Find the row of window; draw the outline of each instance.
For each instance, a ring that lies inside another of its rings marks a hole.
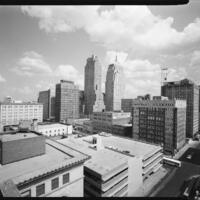
[[[36,186],[36,197],[38,197],[44,194],[45,194],[45,183],[43,183],[41,184]],[[51,180],[51,190],[55,190],[55,189],[59,188],[59,177],[57,177]],[[63,175],[63,180],[62,178],[63,184],[63,185],[69,182],[69,173],[67,173]],[[31,189],[28,190],[21,193],[21,196],[26,197],[31,197]]]

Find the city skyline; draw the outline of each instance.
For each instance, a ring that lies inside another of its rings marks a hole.
[[[200,37],[200,27],[199,12],[200,4],[193,0],[189,5],[173,6],[132,6],[105,6],[101,7],[97,6],[56,6],[36,6],[32,7],[4,6],[0,7],[0,87],[1,91],[0,100],[7,96],[11,96],[15,99],[30,100],[37,100],[38,92],[50,88],[55,90],[55,86],[61,79],[65,79],[73,81],[78,84],[80,89],[84,89],[84,73],[85,59],[94,54],[98,56],[102,67],[102,92],[104,92],[107,67],[115,60],[116,55],[124,68],[126,79],[127,80],[124,98],[131,98],[148,93],[155,95],[160,95],[160,67],[165,66],[169,68],[169,80],[179,80],[186,77],[196,81],[199,85],[199,73],[197,68],[200,61],[200,51],[199,47]],[[81,16],[82,21],[78,20]]]

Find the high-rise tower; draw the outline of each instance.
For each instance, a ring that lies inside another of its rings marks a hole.
[[[115,63],[116,64],[110,64],[107,71],[106,81],[105,94],[105,102],[106,110],[109,111],[117,111],[121,110],[121,99],[123,98],[124,94],[125,85],[124,84],[124,75],[122,67],[117,63],[117,59]]]
[[[87,61],[85,68],[85,82],[84,89],[85,107],[85,112],[84,110],[85,115],[89,115],[93,113],[95,111],[102,111],[105,107],[104,105],[102,92],[101,85],[101,66],[97,57],[97,56],[92,55],[92,57],[88,58]]]
[[[55,105],[55,120],[58,122],[66,122],[79,118],[79,91],[78,86],[75,85],[74,82],[65,80],[61,80],[59,84],[56,84],[56,88]]]
[[[161,95],[164,96],[168,97],[170,99],[181,99],[186,100],[187,104],[186,111],[187,112],[186,117],[186,136],[190,138],[191,138],[198,132],[199,116],[198,110],[199,108],[199,89],[197,85],[195,83],[188,79],[183,79],[183,80],[171,82],[166,82],[161,88]]]

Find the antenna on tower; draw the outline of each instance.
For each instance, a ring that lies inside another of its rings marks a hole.
[[[167,83],[168,69],[167,67],[161,67],[161,86],[163,86],[166,81]]]
[[[117,63],[117,49],[116,52],[115,63]]]

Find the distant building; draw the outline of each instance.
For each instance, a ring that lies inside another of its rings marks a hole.
[[[200,131],[200,84],[199,86],[199,133]]]
[[[193,82],[192,81],[187,79],[184,79],[179,81],[173,82],[166,82],[161,88],[161,95],[164,96],[168,97],[170,99],[181,99],[186,100],[187,104],[187,106],[186,113],[187,111],[186,118],[186,136],[191,138],[198,132],[199,120],[199,89],[197,85]]]
[[[43,120],[43,105],[39,103],[30,102],[14,103],[9,103],[1,102],[0,105],[0,125],[1,131],[5,125],[18,125],[21,120],[31,120],[36,119],[40,122],[44,121]]]
[[[3,102],[6,103],[14,103],[14,101],[12,97],[8,96],[5,97]]]
[[[75,132],[77,133],[81,132],[79,133],[93,134],[93,132],[92,121],[88,118],[84,118],[80,119],[74,120],[74,123],[73,124]]]
[[[38,123],[35,129],[35,130],[43,135],[50,137],[53,136],[64,136],[71,135],[72,133],[73,128],[72,125],[63,124],[59,123],[53,123],[45,122],[43,123]]]
[[[132,110],[133,104],[135,99],[123,99],[121,100],[122,110],[125,112],[132,112]]]
[[[85,108],[84,101],[84,91],[80,90],[79,93],[79,110],[80,118],[83,118],[84,116],[84,106]]]
[[[131,113],[117,112],[113,112],[109,111],[111,112],[94,112],[92,118],[92,124],[94,133],[104,132],[116,134],[122,135],[126,128],[126,126],[131,120]],[[128,125],[129,127],[131,126],[129,125]]]
[[[102,133],[98,135],[97,134],[80,138],[70,138],[59,140],[60,143],[65,144],[86,153],[92,157],[84,163],[84,197],[126,197],[124,196],[132,197],[137,195],[142,192],[144,182],[155,172],[162,166],[162,157],[163,159],[162,149],[160,146],[139,142],[121,137],[112,136],[111,134]]]
[[[101,111],[106,108],[105,107],[103,100],[102,89],[101,90],[102,85],[101,84],[102,78],[101,69],[101,65],[99,61],[97,56],[92,55],[92,57],[88,58],[87,61],[85,68],[85,75],[84,92],[85,108],[84,113],[85,111],[85,115],[90,115],[95,111]]]
[[[121,109],[121,99],[123,98],[125,87],[124,81],[125,81],[122,67],[117,63],[109,65],[107,72],[106,78],[105,93],[105,103],[106,111],[120,111]]]
[[[43,120],[46,120],[50,118],[51,116],[51,98],[50,89],[45,91],[41,91],[39,92],[38,103],[44,104],[43,105]]]
[[[51,118],[55,118],[55,97],[51,97]]]
[[[61,80],[60,83],[56,84],[56,88],[55,105],[55,118],[56,122],[68,122],[69,120],[73,120],[79,118],[79,91],[78,86],[75,85],[74,82],[71,81]]]
[[[135,100],[133,107],[132,114],[132,122],[133,126],[132,128],[133,138],[138,140],[142,140],[153,143],[162,145],[165,153],[173,155],[175,151],[180,149],[185,144],[186,136],[186,101],[182,100]]]
[[[3,197],[83,197],[83,163],[90,157],[66,145],[61,144],[55,141],[48,139],[36,132],[16,132],[13,133],[0,134],[0,151],[2,155],[0,158],[0,196]]]

